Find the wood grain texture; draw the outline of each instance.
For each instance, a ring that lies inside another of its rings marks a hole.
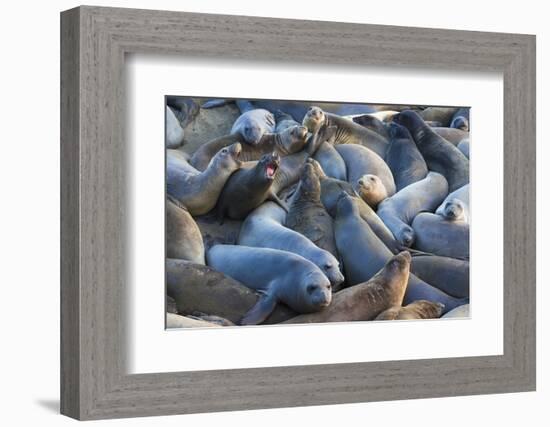
[[[61,157],[62,163],[62,290],[61,391],[62,413],[78,419],[94,419],[281,407],[535,390],[535,36],[323,22],[124,9],[82,7],[62,13],[62,107]],[[132,279],[125,252],[130,238],[125,220],[128,170],[124,123],[125,117],[124,57],[130,53],[168,54],[229,60],[291,61],[304,67],[383,65],[397,67],[499,71],[504,75],[504,334],[504,355],[498,356],[210,371],[128,375],[125,368],[126,347],[125,302],[126,284]]]

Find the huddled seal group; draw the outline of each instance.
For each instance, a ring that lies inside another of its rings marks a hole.
[[[170,328],[205,327],[227,327],[242,325],[426,319],[469,316],[469,227],[471,215],[469,189],[470,110],[463,107],[421,107],[231,99],[204,99],[169,96],[166,103],[166,294],[170,304],[165,324]],[[202,142],[196,129],[225,129],[220,133],[206,132]],[[193,143],[188,142],[188,132],[193,133]]]

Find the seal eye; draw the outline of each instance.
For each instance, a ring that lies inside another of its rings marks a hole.
[[[313,293],[317,288],[317,286],[315,285],[308,285],[306,289],[309,294]]]
[[[227,154],[228,151],[227,148],[225,148],[221,150],[222,154]]]
[[[332,267],[332,265],[328,264],[326,264],[325,267],[327,269],[331,269]]]
[[[374,182],[375,180],[376,179],[372,176],[368,178],[370,179],[370,181]]]

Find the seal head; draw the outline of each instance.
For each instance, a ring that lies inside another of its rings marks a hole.
[[[443,208],[443,217],[451,221],[458,221],[465,220],[465,208],[464,204],[461,200],[456,198],[452,198],[446,202]]]
[[[306,144],[308,139],[308,129],[304,126],[294,125],[284,130],[279,133],[279,140],[284,152],[291,154],[302,150]]]
[[[332,299],[331,284],[327,277],[322,273],[314,271],[311,271],[307,273],[305,280],[305,286],[300,287],[300,298],[302,301],[302,305],[304,308],[304,312],[315,312],[328,306]]]
[[[360,197],[370,206],[373,208],[376,208],[380,202],[388,197],[388,194],[386,188],[379,177],[375,175],[371,174],[366,174],[358,179],[355,190]]]
[[[262,170],[264,174],[264,178],[268,181],[273,181],[280,165],[280,157],[277,153],[273,152],[274,153],[264,155],[260,160],[258,165],[260,170]]]
[[[241,143],[235,143],[218,151],[218,153],[214,156],[212,160],[213,164],[221,168],[226,169],[231,169],[235,170],[239,169],[242,163],[239,159],[242,149]]]
[[[303,119],[302,124],[307,127],[308,130],[313,133],[316,133],[326,121],[325,115],[322,109],[316,106],[311,106],[307,111]]]

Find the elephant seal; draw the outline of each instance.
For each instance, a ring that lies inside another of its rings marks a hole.
[[[285,324],[331,322],[364,321],[371,320],[389,307],[401,305],[404,297],[409,275],[410,253],[402,252],[389,259],[382,269],[369,280],[365,282],[345,289],[334,294],[331,304],[326,308],[316,313],[301,315],[284,322]]]
[[[469,122],[470,114],[469,116],[470,108],[462,107],[454,114],[450,123],[450,127],[458,129],[465,131],[469,131]]]
[[[284,112],[280,110],[276,110],[274,113],[275,123],[276,121],[275,129],[275,133],[278,133],[290,127],[295,126],[300,126],[300,123],[295,120],[291,115]]]
[[[411,184],[400,191],[393,196],[383,201],[378,207],[377,214],[392,232],[398,242],[404,246],[409,247],[413,244],[415,238],[413,230],[410,225],[415,217],[421,212],[426,211],[433,212],[446,196],[448,193],[448,187],[446,179],[439,173],[431,172],[422,180]]]
[[[258,294],[243,284],[229,277],[209,266],[196,264],[188,261],[171,259],[166,259],[166,277],[167,295],[175,300],[178,313],[186,315],[193,315],[198,312],[222,317],[234,323],[238,323],[243,316],[258,302],[259,298]],[[283,305],[278,305],[273,312],[263,323],[268,324],[275,324],[294,317],[298,314]]]
[[[333,224],[333,220],[326,210],[321,201],[321,192],[320,181],[316,173],[312,162],[308,161],[305,165],[301,179],[295,194],[292,199],[286,219],[285,225],[289,228],[304,235],[319,247],[327,251],[337,258],[338,256],[334,239]]]
[[[377,176],[385,186],[388,196],[395,194],[396,190],[394,179],[390,169],[383,159],[373,151],[363,146],[354,144],[342,145],[334,147],[343,158],[346,165],[348,182],[354,185],[366,174]]]
[[[334,223],[337,248],[341,254],[343,262],[346,279],[350,286],[367,281],[378,272],[393,255],[390,251],[382,242],[371,229],[367,222],[361,219],[356,201],[346,193],[342,193],[337,205],[337,215]],[[404,300],[407,304],[416,300],[422,299],[434,302],[439,302],[445,305],[445,312],[455,307],[466,302],[450,296],[416,277],[414,274],[410,274]]]
[[[166,257],[171,258],[185,259],[200,264],[205,264],[205,250],[203,241],[200,230],[196,223],[185,207],[181,206],[177,201],[169,196],[166,203]]]
[[[454,146],[449,142],[435,133],[430,127],[426,125],[418,114],[410,110],[406,110],[395,116],[393,120],[407,128],[411,134],[418,148],[425,160],[429,170],[440,173],[446,177],[449,187],[449,191],[453,191],[469,182],[469,160]]]
[[[389,135],[388,130],[382,120],[379,119],[372,114],[366,114],[364,115],[356,116],[352,118],[352,121],[360,125],[377,133],[385,139],[389,139]],[[397,114],[397,112],[394,113]]]
[[[252,248],[244,246],[216,245],[207,252],[207,260],[209,265],[251,288],[261,292],[260,299],[252,309],[241,319],[240,324],[245,325],[258,324],[264,321],[273,311],[279,302],[286,304],[293,310],[301,314],[319,311],[330,304],[332,297],[330,281],[317,266],[304,258],[289,252],[265,248]]]
[[[458,107],[429,107],[422,110],[419,114],[424,121],[428,121],[439,122],[443,126],[448,126],[454,114],[458,111]]]
[[[280,162],[280,156],[275,153],[264,155],[255,166],[248,168],[241,168],[230,176],[225,185],[220,195],[216,208],[217,218],[221,223],[226,216],[232,219],[243,219],[254,209],[267,200],[271,200],[277,203],[286,210],[286,206],[273,191],[271,187],[279,168]]]
[[[432,130],[437,134],[442,137],[447,141],[451,143],[455,146],[457,146],[459,142],[464,139],[469,137],[469,132],[454,128],[450,127],[431,127]]]
[[[310,132],[314,133],[324,126],[334,126],[337,128],[335,137],[331,141],[332,145],[351,144],[357,144],[362,145],[372,150],[382,158],[384,158],[388,145],[388,141],[377,133],[373,131],[355,123],[351,120],[332,114],[324,112],[321,108],[313,105],[307,112],[303,119],[302,124],[307,127]]]
[[[417,215],[411,224],[415,234],[415,248],[421,251],[427,252],[442,256],[463,259],[469,259],[469,226],[466,222],[449,221],[439,215],[425,212]]]
[[[249,101],[239,100],[236,103],[242,113],[234,123],[231,129],[231,134],[237,134],[241,135],[245,142],[252,145],[258,144],[262,138],[263,135],[267,133],[273,133],[275,128],[275,119],[273,114],[267,110],[259,108],[255,108]]]
[[[166,144],[167,148],[175,148],[179,147],[183,144],[184,138],[184,130],[176,116],[174,112],[170,107],[166,106],[165,125]]]
[[[466,304],[459,306],[442,316],[442,318],[466,318],[470,317],[470,311],[469,304]]]
[[[220,327],[217,324],[202,320],[180,315],[171,313],[166,313],[166,329],[185,328],[191,328],[214,327]]]
[[[345,162],[333,145],[326,141],[323,141],[320,145],[313,156],[314,159],[319,162],[323,170],[327,176],[341,180],[346,180],[347,176],[347,171]]]
[[[331,283],[333,292],[337,291],[344,278],[340,270],[339,262],[331,253],[318,247],[306,237],[284,226],[286,212],[273,202],[266,202],[248,215],[241,228],[238,241],[239,245],[254,247],[261,247],[281,250],[297,254],[307,259],[316,265],[327,277]]]
[[[202,172],[191,173],[178,166],[178,162],[174,160],[171,156],[167,156],[167,171],[166,175],[167,187],[167,193],[179,201],[182,205],[186,207],[191,215],[201,215],[210,211],[215,205],[228,179],[241,165],[239,158],[241,150],[241,143],[235,143],[228,147],[220,150],[214,157],[209,164],[206,170]]]
[[[462,221],[468,223],[470,218],[469,205],[469,184],[466,185],[449,194],[437,209],[435,213],[450,221]]]
[[[303,126],[293,126],[283,130],[278,133],[267,133],[263,135],[260,142],[256,145],[242,144],[240,159],[245,162],[259,160],[263,155],[274,152],[282,156],[289,155],[300,151],[305,147],[308,142],[308,134],[307,129]],[[243,142],[243,138],[239,135],[226,135],[210,141],[202,145],[194,152],[190,162],[192,166],[199,170],[204,170],[208,165],[212,157],[220,150],[235,142]]]
[[[469,160],[470,156],[470,142],[469,138],[466,138],[464,139],[458,143],[457,147]]]
[[[420,301],[415,301],[403,307],[397,306],[392,307],[379,314],[374,320],[404,320],[427,319],[432,319],[440,317],[444,308],[443,304],[436,302],[432,302],[424,300],[418,300]]]
[[[417,255],[413,256],[411,267],[411,272],[426,282],[431,284],[449,295],[459,298],[464,298],[469,297],[470,291],[470,274],[469,261],[429,254]]]
[[[385,160],[391,171],[394,179],[397,192],[413,183],[425,178],[428,172],[426,163],[422,155],[419,151],[408,129],[393,122],[389,125],[390,143]]]
[[[376,175],[366,174],[357,180],[354,188],[356,193],[372,208],[376,209],[380,202],[388,198],[388,192],[381,179]]]

